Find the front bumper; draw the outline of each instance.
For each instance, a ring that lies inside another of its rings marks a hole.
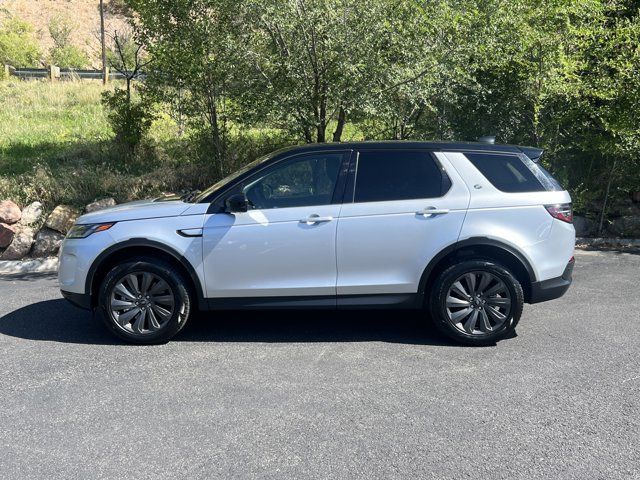
[[[91,295],[83,293],[77,293],[61,290],[62,296],[71,303],[76,306],[83,309],[90,310],[92,309]]]
[[[568,263],[562,275],[558,277],[542,281],[532,283],[531,288],[531,295],[528,303],[538,303],[559,298],[564,295],[569,288],[572,282],[572,274],[575,262],[573,256]]]

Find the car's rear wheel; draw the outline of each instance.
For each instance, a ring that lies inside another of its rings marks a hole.
[[[139,258],[126,261],[109,271],[102,282],[99,292],[99,312],[108,329],[121,338],[132,343],[151,344],[165,342],[174,336],[185,326],[190,314],[191,300],[187,285],[181,273],[170,264],[151,258]]]
[[[524,301],[522,288],[519,282],[507,268],[489,260],[467,260],[445,269],[437,278],[430,295],[429,305],[433,322],[440,331],[452,339],[466,344],[479,345],[492,344],[509,334],[515,327],[521,315]]]

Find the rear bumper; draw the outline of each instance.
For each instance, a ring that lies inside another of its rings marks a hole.
[[[82,309],[91,310],[91,296],[88,294],[83,294],[65,291],[61,289],[61,293],[64,298],[74,305]]]
[[[559,298],[564,295],[569,288],[572,282],[572,274],[575,261],[573,257],[572,257],[561,276],[543,281],[531,283],[531,295],[528,303],[538,303]]]

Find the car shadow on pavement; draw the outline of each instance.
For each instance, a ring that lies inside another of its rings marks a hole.
[[[447,346],[457,346],[437,332],[420,312],[391,310],[345,311],[326,310],[288,311],[216,311],[197,314],[173,341],[196,342],[266,342],[270,343],[305,342],[363,342],[374,341],[420,345]],[[24,339],[68,343],[114,345],[124,344],[111,335],[91,313],[77,308],[61,298],[28,305],[0,317],[0,334]]]

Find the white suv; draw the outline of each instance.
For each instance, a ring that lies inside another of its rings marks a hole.
[[[193,309],[340,308],[422,308],[442,332],[458,341],[473,344],[492,343],[513,331],[520,318],[524,302],[535,303],[560,297],[570,287],[575,237],[569,194],[537,163],[543,151],[535,148],[475,143],[366,142],[304,146],[281,150],[256,161],[203,192],[190,195],[130,203],[82,216],[66,237],[60,255],[59,281],[63,296],[78,306],[97,310],[110,331],[136,344],[167,341],[184,327]]]

